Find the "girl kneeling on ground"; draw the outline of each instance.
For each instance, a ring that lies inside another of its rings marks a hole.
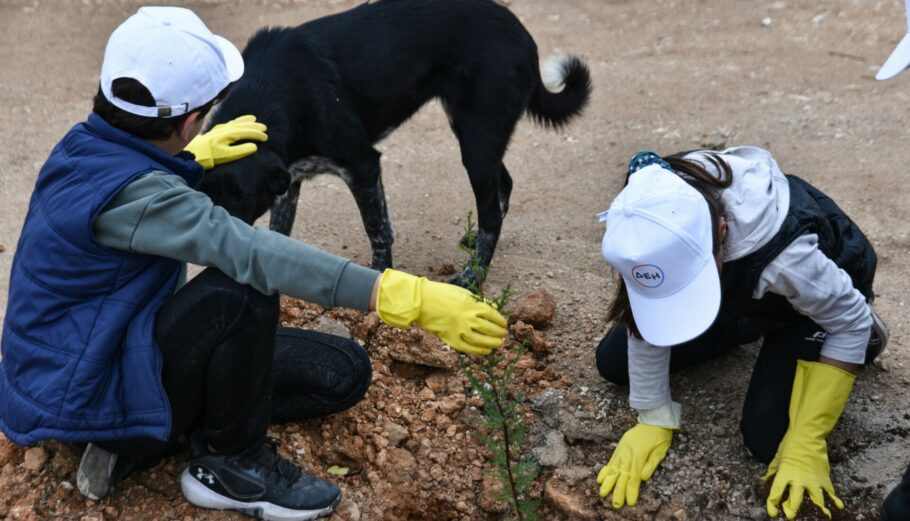
[[[871,309],[872,286],[876,265],[875,251],[863,233],[831,199],[799,177],[783,174],[769,152],[756,147],[736,147],[721,152],[691,151],[663,158],[644,151],[630,161],[626,186],[600,219],[608,223],[602,245],[603,258],[623,276],[608,316],[616,322],[597,348],[596,359],[600,374],[609,381],[630,387],[630,405],[639,411],[639,423],[624,434],[610,460],[597,477],[603,498],[613,492],[612,506],[636,505],[641,481],[648,480],[669,449],[673,431],[680,428],[680,405],[670,398],[669,373],[721,356],[736,347],[764,337],[745,399],[741,423],[742,436],[750,452],[769,466],[764,479],[774,478],[767,501],[768,514],[775,518],[787,487],[790,491],[782,506],[788,519],[795,518],[805,493],[830,518],[822,492],[827,492],[836,507],[844,508],[830,481],[826,439],[840,416],[853,386],[857,368],[879,355],[887,340],[887,329]]]

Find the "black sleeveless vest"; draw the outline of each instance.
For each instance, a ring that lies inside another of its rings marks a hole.
[[[742,258],[724,264],[721,276],[721,284],[723,295],[720,315],[730,318],[750,318],[759,322],[755,325],[762,329],[784,325],[799,319],[801,315],[780,295],[768,293],[760,299],[753,299],[752,295],[762,272],[785,248],[800,236],[814,233],[819,237],[819,250],[852,277],[853,286],[869,299],[873,298],[872,286],[877,260],[873,247],[857,225],[826,195],[797,176],[787,175],[790,192],[790,201],[787,215],[778,232],[769,242],[756,251]]]

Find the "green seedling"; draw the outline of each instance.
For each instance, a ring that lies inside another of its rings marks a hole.
[[[463,354],[459,360],[460,368],[469,380],[472,391],[483,400],[482,413],[475,425],[483,436],[482,442],[490,452],[495,474],[502,483],[502,494],[497,499],[508,503],[512,519],[520,521],[534,521],[539,519],[539,501],[528,496],[528,490],[536,478],[539,470],[538,462],[534,458],[524,454],[524,446],[527,436],[527,429],[524,423],[524,396],[515,392],[515,366],[520,357],[526,350],[524,343],[507,353],[496,350],[483,357],[471,357]],[[485,268],[481,267],[476,251],[472,247],[475,241],[473,215],[468,213],[462,248],[470,255],[464,267],[472,270],[478,275],[477,280],[485,280]],[[493,298],[485,296],[482,283],[471,282],[468,287],[478,300],[485,300],[491,303],[504,314],[509,314],[505,309],[512,296],[511,286],[507,285]]]

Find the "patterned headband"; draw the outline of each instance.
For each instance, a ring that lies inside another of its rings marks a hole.
[[[657,154],[648,150],[639,152],[629,161],[627,174],[630,175],[647,166],[654,164],[656,164],[665,169],[672,172],[673,170],[671,166]]]

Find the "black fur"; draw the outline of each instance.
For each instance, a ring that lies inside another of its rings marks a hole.
[[[479,229],[475,246],[484,269],[490,264],[508,206],[513,181],[501,161],[517,122],[527,110],[534,120],[548,127],[559,128],[581,113],[591,94],[589,69],[575,56],[563,60],[564,87],[560,93],[549,92],[542,84],[536,44],[517,18],[504,7],[490,0],[382,0],[291,28],[265,28],[252,37],[243,53],[247,70],[213,114],[213,125],[250,113],[268,125],[269,139],[252,158],[214,168],[207,176],[202,189],[230,211],[249,220],[264,212],[259,191],[268,186],[267,197],[277,196],[269,226],[288,235],[292,227],[301,180],[324,170],[341,175],[353,193],[373,250],[372,266],[378,269],[391,267],[393,235],[380,176],[380,154],[372,146],[435,97],[441,101],[460,144],[462,161],[468,173],[476,200]],[[454,278],[463,284],[477,273],[464,273]],[[222,185],[221,196],[213,193],[216,185]],[[235,197],[224,200],[224,193],[233,193]]]

